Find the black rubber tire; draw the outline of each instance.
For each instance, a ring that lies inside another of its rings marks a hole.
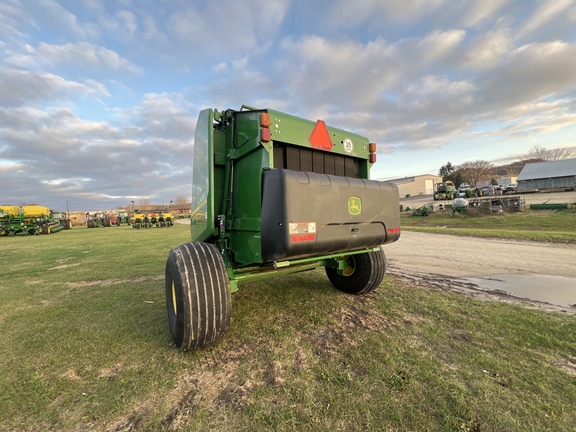
[[[175,345],[181,350],[195,350],[210,346],[218,341],[226,332],[230,324],[231,306],[231,294],[229,280],[222,256],[214,245],[200,242],[193,242],[179,245],[171,250],[167,261],[165,274],[166,300],[169,326]]]
[[[116,226],[120,226],[121,224],[121,219],[119,218],[117,218],[116,222]]]
[[[72,229],[72,223],[71,219],[66,219],[65,224],[65,229]]]
[[[386,271],[386,257],[381,247],[378,252],[369,252],[364,254],[350,255],[348,259],[352,265],[346,269],[351,273],[348,275],[338,275],[337,269],[329,267],[324,268],[330,281],[335,288],[346,293],[357,295],[366,294],[376,289],[383,281]]]
[[[41,232],[46,235],[51,233],[51,230],[49,225],[42,225]]]
[[[126,220],[128,226],[132,225],[131,224],[131,218],[129,217],[127,217]]]

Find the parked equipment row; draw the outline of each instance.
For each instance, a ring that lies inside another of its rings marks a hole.
[[[49,234],[58,232],[64,229],[70,229],[72,225],[71,221],[64,213],[52,212],[48,207],[35,205],[24,206],[22,207],[10,205],[2,205],[0,208],[0,235],[9,236],[22,235],[20,236],[30,235]]]
[[[136,212],[133,215],[132,223],[132,227],[136,229],[144,228],[159,227],[169,227],[174,225],[174,217],[172,213],[152,213],[148,215]]]

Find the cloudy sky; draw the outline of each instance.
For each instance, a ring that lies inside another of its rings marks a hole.
[[[55,209],[85,210],[110,209],[144,198],[159,204],[190,193],[194,127],[199,109],[239,109],[242,104],[279,110],[360,133],[378,144],[378,162],[372,170],[372,178],[383,179],[438,172],[441,165],[483,159],[499,164],[521,159],[533,145],[576,148],[576,2],[572,0],[313,0],[236,0],[232,1],[164,0],[0,0],[0,204],[39,203]]]

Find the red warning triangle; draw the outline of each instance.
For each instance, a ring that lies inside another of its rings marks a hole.
[[[325,122],[321,120],[317,120],[313,129],[309,137],[309,141],[312,147],[323,150],[329,151],[332,149],[333,145],[330,135],[326,126]]]

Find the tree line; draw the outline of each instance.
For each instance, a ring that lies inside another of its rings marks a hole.
[[[529,163],[564,160],[573,157],[572,151],[567,149],[547,149],[539,145],[535,145],[529,151],[525,158],[509,164],[500,166],[495,166],[491,163],[483,160],[468,162],[458,165],[454,165],[449,162],[441,167],[439,171],[439,175],[445,181],[451,181],[457,186],[463,183],[467,183],[474,187],[481,181],[490,180],[490,184],[498,184],[494,176],[518,176],[524,166]]]

